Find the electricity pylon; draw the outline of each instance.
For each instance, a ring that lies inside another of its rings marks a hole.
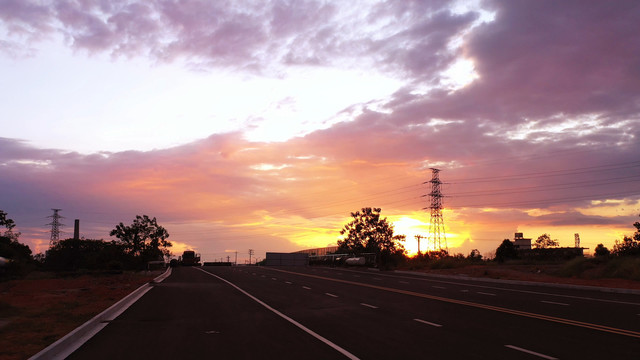
[[[50,209],[54,211],[53,215],[49,216],[48,217],[52,218],[52,222],[46,225],[51,225],[51,234],[49,247],[53,246],[59,239],[60,232],[60,228],[64,226],[64,224],[60,223],[60,219],[64,218],[63,216],[59,215],[59,211],[63,210],[61,209]]]
[[[436,251],[444,250],[448,251],[445,229],[442,210],[443,208],[442,198],[444,197],[441,190],[441,185],[442,183],[439,178],[439,174],[440,170],[435,168],[431,168],[432,172],[432,179],[426,183],[431,183],[431,192],[428,194],[430,198],[430,206],[423,209],[430,209],[430,221],[427,247]]]

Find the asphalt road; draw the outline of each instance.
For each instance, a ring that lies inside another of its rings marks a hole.
[[[226,359],[262,358],[267,359],[555,359],[637,359],[640,352],[640,296],[592,291],[429,278],[415,275],[316,267],[276,268],[238,266],[228,267],[177,268],[169,278],[159,284],[72,355],[71,359],[183,359],[187,358]]]

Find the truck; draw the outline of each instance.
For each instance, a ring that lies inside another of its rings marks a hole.
[[[180,264],[183,266],[200,266],[200,262],[201,258],[200,254],[196,254],[195,251],[190,250],[186,250],[180,258]]]

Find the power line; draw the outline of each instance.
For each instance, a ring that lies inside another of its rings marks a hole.
[[[602,170],[630,169],[631,168],[640,167],[640,161],[634,161],[632,162],[628,162],[613,164],[594,166],[577,168],[562,170],[556,170],[509,175],[457,179],[451,180],[447,183],[452,184],[479,183],[480,182],[492,182],[504,180],[517,180],[553,176],[560,176],[580,174],[585,173],[589,173],[593,170],[599,169]]]
[[[567,188],[575,189],[576,188],[590,187],[602,185],[608,185],[635,182],[640,179],[640,175],[633,175],[631,176],[622,177],[607,179],[610,180],[622,180],[620,181],[600,181],[596,182],[593,180],[573,182],[550,185],[534,186],[514,188],[499,189],[472,191],[454,193],[453,195],[449,195],[446,197],[474,197],[492,195],[500,195],[542,191],[568,189]]]

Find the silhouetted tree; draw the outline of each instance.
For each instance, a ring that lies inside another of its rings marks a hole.
[[[598,244],[594,250],[594,255],[597,257],[602,257],[609,256],[610,254],[610,250],[607,248],[601,243],[602,244]]]
[[[472,261],[481,261],[483,257],[478,249],[473,249],[467,258]]]
[[[170,235],[162,226],[158,225],[156,218],[150,218],[146,215],[141,216],[137,215],[135,219],[131,225],[125,225],[121,222],[110,232],[110,236],[115,236],[121,241],[128,253],[140,259],[141,263],[145,263],[152,260],[157,260],[163,257],[171,255],[168,248],[172,246],[170,242],[166,240]]]
[[[504,239],[500,246],[496,249],[495,260],[499,262],[503,262],[510,259],[517,259],[518,255],[517,251],[513,242],[508,239]]]
[[[338,252],[363,253],[376,253],[378,264],[384,266],[395,263],[404,257],[405,249],[401,242],[405,241],[405,235],[393,235],[393,226],[384,218],[380,217],[381,209],[368,207],[351,213],[353,220],[344,226],[340,233],[342,235],[346,235],[344,239],[338,241]]]
[[[636,232],[631,236],[624,236],[623,240],[621,241],[616,240],[613,249],[612,254],[618,256],[640,256],[640,222],[636,222],[632,225],[636,228]]]
[[[102,240],[80,239],[69,238],[55,243],[47,252],[45,263],[46,268],[56,271],[75,271],[80,269],[93,270],[121,270],[126,267],[129,268],[134,268],[136,264],[133,256],[126,254],[124,245],[116,242],[106,242]]]
[[[9,276],[20,276],[26,274],[33,262],[31,249],[25,244],[21,244],[18,240],[20,233],[18,232],[14,233],[13,229],[15,226],[15,221],[7,217],[7,213],[0,209],[0,226],[5,228],[5,230],[0,231],[0,256],[10,260],[7,272]]]
[[[545,248],[558,247],[560,242],[556,239],[551,239],[550,235],[545,233],[537,238],[534,244],[533,243],[534,248],[538,248],[541,249]]]

